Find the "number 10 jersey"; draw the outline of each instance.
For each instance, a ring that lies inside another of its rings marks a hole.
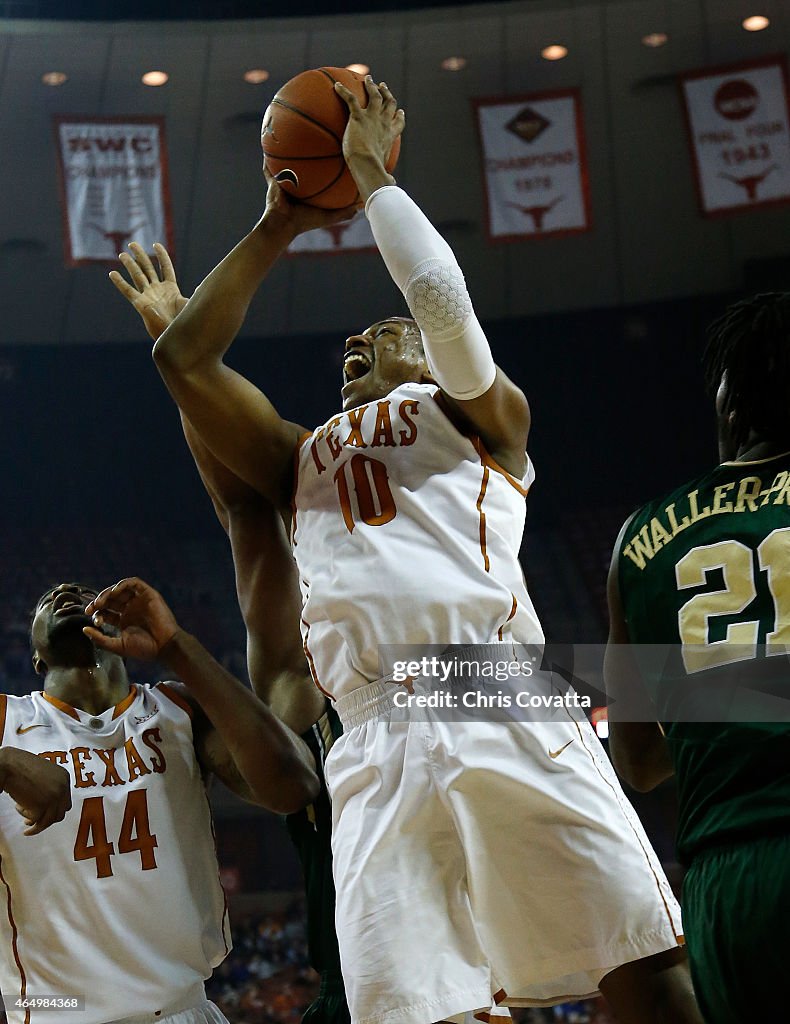
[[[334,700],[380,677],[379,645],[465,645],[510,640],[527,644],[541,644],[544,636],[526,589],[518,557],[525,521],[525,497],[535,475],[530,461],[521,481],[501,469],[485,450],[478,436],[462,432],[451,420],[447,403],[434,385],[409,383],[398,387],[386,397],[340,414],[302,440],[297,455],[292,537],[303,599],[302,627],[306,653],[316,684]]]

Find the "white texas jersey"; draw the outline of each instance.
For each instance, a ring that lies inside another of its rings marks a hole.
[[[524,584],[518,557],[525,521],[525,496],[535,474],[530,461],[524,479],[516,481],[492,460],[477,437],[462,434],[448,417],[444,398],[433,385],[409,383],[400,386],[383,399],[338,415],[303,440],[298,451],[292,536],[303,596],[303,639],[314,680],[334,699],[380,677],[379,644],[469,644],[511,639],[521,643],[541,644],[544,636]]]
[[[73,807],[63,820],[35,836],[23,836],[25,824],[7,793],[0,794],[0,898],[7,912],[0,913],[0,984],[10,1024],[46,1024],[58,1020],[79,1024],[97,1024],[147,1012],[157,1013],[203,983],[230,949],[225,900],[219,880],[210,810],[194,747],[189,705],[169,684],[133,686],[127,698],[101,715],[91,716],[39,691],[22,697],[0,695],[3,744],[30,751],[63,766],[71,775]],[[85,1010],[17,1009],[16,1000],[71,996],[84,997]]]

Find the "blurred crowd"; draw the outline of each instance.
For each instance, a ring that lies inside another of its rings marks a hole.
[[[232,920],[233,951],[215,971],[207,987],[209,998],[215,1002],[233,1024],[297,1024],[306,1008],[318,994],[319,976],[308,966],[303,904],[296,903],[282,914],[269,914]]]

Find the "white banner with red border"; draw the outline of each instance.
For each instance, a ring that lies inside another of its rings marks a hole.
[[[96,263],[116,263],[118,254],[131,240],[136,240],[150,253],[155,240],[161,242],[173,254],[173,244],[167,160],[163,117],[111,117],[105,118],[56,116],[54,120],[63,207],[65,259],[68,266]]]
[[[786,62],[777,57],[717,68],[702,69],[682,75],[680,81],[700,209],[705,216],[715,216],[749,208],[790,202],[790,108]]]
[[[482,156],[489,242],[520,241],[527,237],[546,237],[589,231],[591,224],[588,175],[579,89],[508,97],[473,99]]]

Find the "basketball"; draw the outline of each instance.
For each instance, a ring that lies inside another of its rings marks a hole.
[[[323,67],[301,73],[282,86],[273,98],[264,115],[261,132],[261,141],[267,170],[277,178],[283,190],[300,202],[326,209],[341,209],[358,201],[359,192],[343,158],[342,140],[348,118],[348,106],[334,90],[334,82],[339,81],[355,94],[363,107],[368,104],[363,76],[343,68]],[[396,138],[386,164],[387,172],[394,170],[400,150],[400,138]]]

